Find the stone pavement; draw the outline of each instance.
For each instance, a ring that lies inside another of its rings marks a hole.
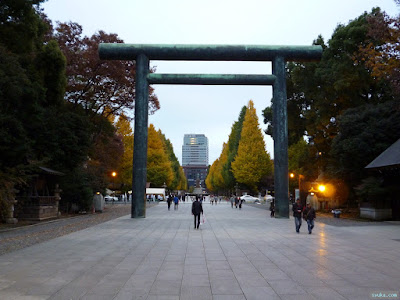
[[[106,204],[104,211],[101,213],[80,215],[72,217],[63,217],[54,220],[37,222],[32,225],[26,225],[27,222],[19,222],[15,225],[11,224],[0,224],[0,255],[20,249],[65,235],[77,231],[130,214],[131,212],[131,204]],[[147,203],[147,207],[158,205],[153,202],[151,203]]]
[[[193,230],[193,218],[190,213],[191,204],[180,204],[178,211],[167,211],[166,203],[147,209],[147,217],[142,219],[131,219],[129,215],[0,256],[0,299],[146,299],[150,300],[201,299],[229,300],[262,299],[372,299],[371,292],[400,292],[400,225],[336,227],[318,223],[312,235],[308,234],[304,223],[300,234],[295,233],[293,219],[270,219],[268,211],[245,205],[242,210],[232,208],[226,203],[215,205],[205,204],[206,223],[198,230]]]

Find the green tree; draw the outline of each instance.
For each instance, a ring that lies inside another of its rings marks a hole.
[[[253,102],[250,100],[248,104],[241,134],[237,155],[232,163],[232,170],[235,177],[238,182],[243,184],[253,191],[257,191],[259,184],[263,177],[272,173],[272,163],[269,155],[265,149],[265,144],[259,124]]]
[[[59,25],[60,30],[53,32],[50,21],[40,12],[40,1],[4,0],[0,4],[0,188],[9,190],[16,185],[22,191],[36,171],[37,166],[49,166],[65,173],[61,180],[63,190],[62,201],[79,203],[84,208],[91,202],[93,191],[103,191],[109,182],[108,173],[119,167],[123,151],[123,144],[107,116],[115,115],[132,108],[134,69],[126,69],[133,63],[121,64],[109,63],[98,61],[97,50],[98,41],[118,41],[117,35],[108,35],[101,31],[90,38],[82,37],[80,25]],[[157,99],[151,93],[151,110],[158,109]],[[0,191],[1,196],[9,193]],[[128,88],[128,74],[130,79]]]
[[[331,147],[333,139],[340,133],[337,120],[347,109],[358,107],[368,104],[375,104],[384,102],[392,99],[390,87],[386,82],[373,76],[371,68],[360,59],[355,62],[355,57],[359,57],[358,50],[372,44],[378,47],[383,43],[378,39],[374,38],[369,34],[372,25],[368,20],[380,12],[378,7],[370,13],[365,13],[345,25],[338,25],[327,45],[320,36],[313,42],[322,46],[324,50],[321,61],[317,63],[289,63],[287,67],[289,146],[297,143],[304,135],[308,135],[310,156],[308,162],[303,168],[308,169],[312,180],[318,176],[318,172],[312,172],[314,166],[318,165],[321,171],[325,171],[332,164],[341,164],[331,158]],[[273,117],[270,107],[264,110],[264,122],[271,125]],[[270,134],[272,130],[268,128],[266,133]]]
[[[361,180],[367,176],[364,168],[382,152],[392,144],[399,138],[400,126],[400,109],[397,101],[389,101],[381,104],[371,104],[347,110],[346,112],[341,115],[338,121],[340,133],[333,141],[331,150],[332,162],[329,166],[328,170],[328,174],[335,178],[341,178],[351,186],[355,186],[361,183]]]
[[[296,144],[291,145],[288,149],[288,156],[289,162],[288,160],[289,170],[292,172],[299,174],[304,174],[306,170],[305,169],[306,164],[307,166],[307,162],[309,159],[309,148],[307,143],[304,139],[300,139]]]
[[[45,42],[45,34],[48,29],[47,25],[41,18],[39,11],[39,6],[42,1],[5,0],[0,3],[0,121],[1,127],[0,146],[0,173],[6,172],[0,175],[0,194],[12,198],[13,188],[24,189],[37,170],[37,166],[47,164],[51,166],[59,162],[60,157],[52,150],[63,148],[62,137],[53,138],[51,134],[52,126],[60,126],[64,128],[69,125],[62,122],[64,112],[63,97],[65,85],[65,59],[56,43],[52,41]],[[49,119],[56,121],[56,124],[50,123]],[[58,118],[52,117],[58,114]]]

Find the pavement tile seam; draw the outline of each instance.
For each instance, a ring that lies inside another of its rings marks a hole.
[[[168,255],[171,250],[171,245],[173,244],[173,240],[178,237],[178,235],[180,231],[179,229],[181,229],[182,224],[181,222],[180,228],[174,232],[173,238],[172,238],[170,243],[169,244],[169,248],[167,252],[164,257],[156,276],[151,286],[149,291],[149,295],[150,295],[152,290],[156,288],[155,286],[157,283],[157,279],[160,275],[160,277],[164,277],[162,273],[160,274],[162,267],[167,261],[166,259]],[[180,285],[179,289],[181,289],[183,273],[182,271],[182,275],[180,277]],[[165,228],[164,233],[167,231],[168,226],[163,227]],[[188,245],[188,244],[186,241],[186,245]],[[187,236],[186,235],[186,240],[187,240]],[[179,274],[178,277],[179,279]]]
[[[222,252],[224,256],[230,267],[230,269],[233,273],[235,280],[238,284],[238,286],[240,290],[242,295],[245,296],[245,294],[243,290],[239,280],[234,271],[233,265],[232,264],[228,259],[225,252],[224,253],[223,247],[221,244],[220,240],[217,236],[216,232],[214,231],[213,231],[215,239],[218,242],[219,246],[222,250]],[[226,237],[230,237],[229,238],[242,252],[245,257],[246,255],[238,246],[238,244],[232,236],[228,231],[222,223],[222,225],[217,221],[215,219],[215,224],[216,228],[218,223],[219,226],[217,227],[220,228],[222,230],[222,234],[225,234]],[[260,276],[262,275],[260,274],[259,274]]]
[[[235,241],[234,239],[227,229],[223,227],[224,230],[227,236],[229,236],[234,243],[238,246],[238,245]],[[233,268],[231,267],[233,267],[231,263],[230,263],[228,259],[227,260],[229,265],[230,265],[232,271]],[[255,265],[252,263],[251,262],[251,260],[249,260],[250,262],[253,266],[256,270],[257,269]],[[235,275],[236,279],[239,283],[240,286],[240,280],[238,279],[236,275]],[[258,274],[263,278],[262,274],[258,271]],[[247,255],[242,251],[245,257]],[[222,245],[220,245],[221,247],[222,249]],[[242,289],[243,295],[244,293]],[[220,240],[218,239],[217,239],[218,241]],[[235,274],[235,272],[233,273]]]
[[[140,242],[137,242],[135,246],[130,249],[130,252],[134,251],[134,249],[138,247],[140,244]],[[52,297],[56,296],[62,289],[61,287],[60,289],[53,293],[51,296]],[[139,234],[145,230],[146,229],[143,225],[139,232]],[[76,278],[72,280],[67,284],[67,286],[75,281],[78,278]],[[141,240],[145,240],[151,233],[149,233],[149,234],[141,239]],[[102,258],[107,257],[107,255],[106,255]],[[89,290],[88,292],[89,294],[91,290]],[[125,283],[124,284],[129,280],[127,279]],[[90,269],[90,271],[91,273],[92,269]],[[132,275],[134,272],[133,270]],[[87,271],[88,273],[89,271],[89,270]],[[113,221],[108,221],[111,222]],[[107,221],[106,223],[108,223]],[[136,268],[135,269],[136,271]]]
[[[337,275],[339,275],[338,273]],[[256,245],[256,247],[257,247],[257,246]],[[277,265],[278,265],[278,264],[277,263]],[[289,276],[290,278],[290,275]]]

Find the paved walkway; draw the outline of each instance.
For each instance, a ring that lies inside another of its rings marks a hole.
[[[77,231],[127,215],[131,213],[131,204],[107,204],[103,212],[103,213],[80,215],[72,217],[68,217],[47,221],[37,222],[32,225],[25,225],[29,222],[19,222],[15,225],[11,224],[0,224],[0,255],[20,249]],[[155,203],[147,203],[147,207],[158,205]]]
[[[204,205],[207,220],[200,230],[194,230],[189,204],[181,204],[178,211],[167,211],[166,203],[147,209],[147,217],[143,219],[132,219],[128,216],[123,217],[0,256],[0,299],[146,299],[150,300],[201,299],[229,300],[260,299],[369,299],[372,292],[400,292],[400,225],[336,227],[318,223],[312,235],[307,234],[304,224],[299,235],[295,233],[293,219],[270,219],[267,211],[244,205],[243,210],[231,209],[230,204]]]

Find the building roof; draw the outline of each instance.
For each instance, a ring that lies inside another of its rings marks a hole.
[[[396,167],[400,166],[400,139],[398,139],[398,140],[384,151],[369,164],[364,168],[367,168],[371,169],[373,168]]]

